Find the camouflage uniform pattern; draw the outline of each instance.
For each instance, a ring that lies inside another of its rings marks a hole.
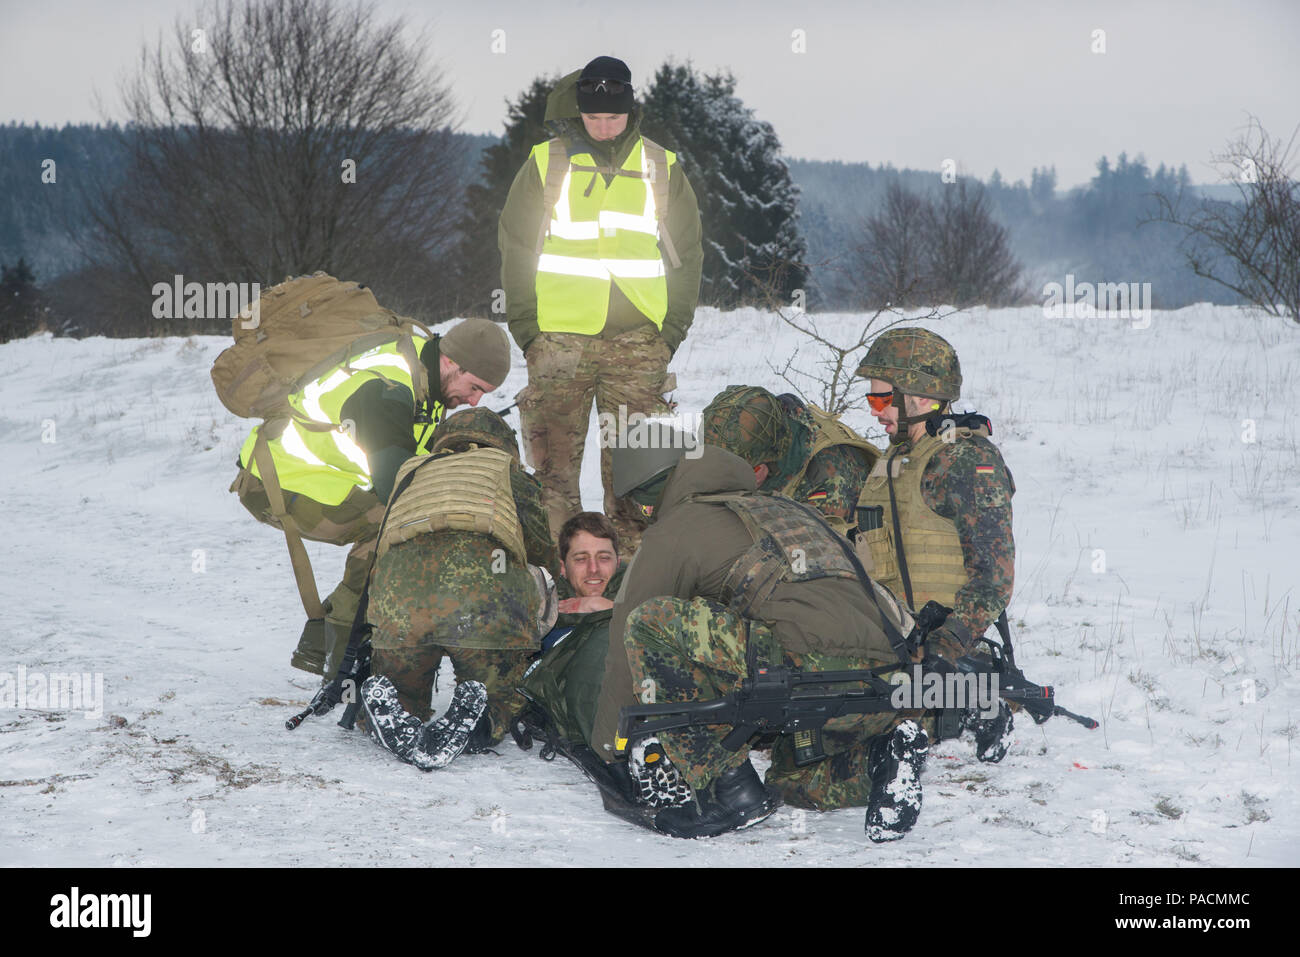
[[[668,415],[671,411],[665,400],[670,349],[652,325],[648,324],[611,338],[568,333],[540,333],[529,346],[526,356],[529,384],[518,396],[522,433],[528,461],[540,482],[553,536],[557,537],[564,520],[583,510],[580,493],[580,474],[593,400],[598,414],[609,414],[617,421],[620,404],[627,414]],[[614,497],[610,451],[602,446],[600,456],[605,512],[617,529],[624,554],[631,555],[636,549],[645,526],[633,502]]]
[[[495,539],[476,532],[441,530],[393,545],[376,562],[370,586],[368,620],[374,627],[372,673],[387,675],[397,688],[400,701],[409,712],[428,719],[433,683],[444,654],[451,657],[458,681],[479,680],[487,687],[494,741],[499,741],[508,727],[510,714],[519,704],[515,691],[533,654],[540,646],[538,615],[540,601],[534,576]],[[541,491],[537,481],[515,465],[511,467],[511,487],[530,563],[545,567],[558,578],[558,556],[541,503]]]
[[[1011,500],[1016,488],[1012,476],[996,446],[983,436],[974,436],[943,446],[929,462],[921,480],[922,499],[928,507],[954,523],[962,547],[964,567],[969,581],[957,591],[953,614],[977,638],[984,634],[1010,602],[1014,580],[1014,547]],[[977,473],[977,466],[993,466],[993,473]],[[917,602],[924,605],[924,599],[917,595]]]
[[[813,456],[798,484],[787,494],[792,498],[812,505],[829,518],[839,519],[852,526],[859,495],[872,466],[863,450],[848,445],[836,445],[825,449]],[[783,395],[779,398],[793,421],[797,422],[809,435],[809,445],[816,426],[811,414],[793,395]],[[772,474],[761,488],[781,488],[798,469],[794,469],[782,475]]]
[[[884,661],[807,652],[796,656],[781,650],[765,623],[740,618],[720,603],[702,598],[684,599],[663,597],[643,602],[629,615],[625,641],[635,689],[646,703],[686,702],[713,699],[731,692],[747,674],[746,650],[753,642],[757,660],[810,670],[864,669],[881,665]],[[716,776],[741,765],[747,757],[747,749],[731,752],[720,745],[729,728],[700,728],[662,733],[659,737],[667,754],[697,792]],[[800,800],[799,788],[812,789],[829,806],[844,806],[830,802],[855,799],[871,789],[868,781],[864,789],[858,777],[865,778],[865,765],[858,761],[852,780],[841,781],[824,772],[825,781],[803,783],[807,768],[796,775],[769,772],[767,783]],[[845,716],[828,722],[825,729],[835,735],[834,741],[859,742],[892,729],[911,712]],[[806,799],[798,806],[818,806]],[[815,769],[832,762],[829,758]]]
[[[818,508],[843,533],[852,522],[861,488],[872,467],[864,450],[842,445],[830,446],[808,459],[819,429],[810,411],[792,394],[778,396],[758,387],[730,386],[712,400],[703,413],[699,439],[705,444],[719,446],[746,460],[752,466],[769,464],[769,474],[759,489],[782,493]],[[782,491],[798,476],[798,481],[789,491]]]
[[[919,328],[894,328],[884,332],[873,341],[855,375],[886,381],[902,393],[954,400],[959,397],[962,378],[958,359],[952,345],[933,332]]]

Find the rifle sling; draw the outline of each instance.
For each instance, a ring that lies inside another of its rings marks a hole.
[[[915,609],[915,605],[908,567],[905,555],[895,491],[893,481],[893,470],[894,460],[899,453],[896,449],[889,457],[885,468],[891,508],[891,515],[894,535],[896,555],[904,587],[906,600],[909,607]]]

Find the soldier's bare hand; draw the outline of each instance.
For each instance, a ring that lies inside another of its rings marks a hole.
[[[587,597],[575,597],[561,600],[558,604],[558,612],[571,614],[576,613],[587,613],[611,609],[614,601],[601,596],[589,596]]]

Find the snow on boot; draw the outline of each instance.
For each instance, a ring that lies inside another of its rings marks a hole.
[[[975,734],[976,752],[979,761],[987,763],[998,763],[1005,757],[1013,740],[1013,715],[1006,701],[999,699],[997,716],[989,719],[981,719],[976,712],[971,712],[964,726]]]
[[[655,829],[676,838],[692,838],[712,837],[733,830],[749,827],[767,818],[781,805],[778,794],[763,785],[752,765],[747,759],[740,767],[721,774],[696,796],[696,801],[659,811],[654,820]]]
[[[654,808],[664,808],[683,805],[690,801],[693,795],[688,784],[667,756],[657,738],[649,737],[632,746],[628,761],[628,771],[637,788],[639,798],[646,806]]]
[[[385,675],[375,675],[367,679],[361,686],[361,703],[366,715],[368,732],[383,747],[405,762],[413,764],[425,771],[432,769],[418,747],[424,733],[424,724],[415,716],[408,714],[401,704],[395,687]]]
[[[465,750],[481,721],[486,722],[490,720],[487,715],[487,693],[484,684],[476,681],[461,681],[456,686],[452,701],[444,716],[426,725],[423,742],[417,750],[429,763],[430,769],[440,769],[445,767]]]
[[[877,737],[873,742],[868,759],[868,771],[873,783],[865,823],[865,830],[870,840],[879,843],[901,839],[912,827],[920,815],[922,800],[920,773],[929,748],[927,733],[912,719],[901,723],[890,735]]]

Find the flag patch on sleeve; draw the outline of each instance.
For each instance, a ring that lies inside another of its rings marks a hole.
[[[820,501],[826,499],[828,494],[825,490],[817,491],[812,493],[807,496],[807,501]]]
[[[995,471],[995,467],[992,465],[980,465],[975,468],[976,475],[992,475]]]

